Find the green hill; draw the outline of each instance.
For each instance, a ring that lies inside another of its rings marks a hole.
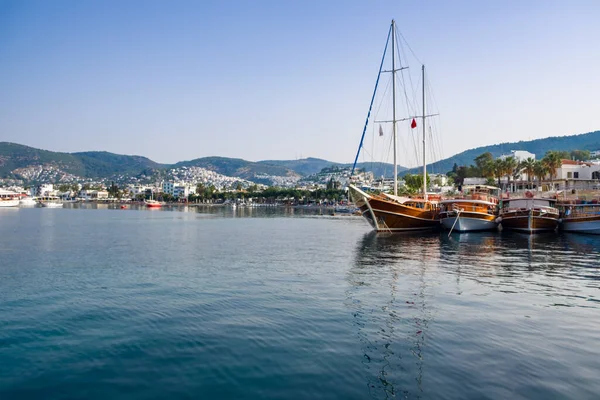
[[[292,170],[304,176],[312,175],[320,172],[324,168],[335,166],[343,168],[352,168],[352,163],[338,163],[316,158],[305,158],[307,159],[291,160],[274,160],[258,161],[262,163],[281,166]],[[384,163],[357,163],[357,168],[373,172],[376,177],[385,176],[389,177],[393,176],[393,165]],[[397,170],[402,171],[407,168],[399,166]]]
[[[591,151],[600,149],[600,131],[589,132],[589,133],[566,136],[545,138],[528,141],[510,142],[480,147],[467,150],[446,159],[433,163],[428,166],[428,171],[436,173],[445,173],[451,170],[454,164],[467,166],[473,164],[476,157],[486,152],[490,152],[495,158],[505,154],[509,154],[511,150],[524,150],[535,154],[536,159],[541,159],[547,151],[554,150],[563,150],[567,151],[576,150],[589,150]],[[420,172],[419,168],[413,168],[405,171],[405,173],[415,173]]]
[[[157,163],[145,157],[139,156],[122,155],[101,151],[96,152],[86,152],[72,153],[72,155],[78,158],[83,166],[86,177],[94,178],[99,177],[108,177],[116,174],[131,175],[137,175],[148,169],[165,169],[168,165]]]
[[[189,167],[199,167],[214,171],[220,174],[234,177],[238,177],[250,180],[257,175],[288,176],[296,175],[296,172],[283,166],[267,164],[260,162],[253,162],[234,158],[218,157],[206,157],[177,163],[170,166],[170,168]]]
[[[0,177],[10,177],[13,170],[28,167],[34,165],[41,165],[48,164],[53,165],[69,173],[80,176],[84,175],[85,169],[81,160],[69,153],[65,153],[42,150],[18,144],[7,142],[0,142]]]
[[[0,178],[12,178],[15,169],[37,166],[52,166],[70,174],[86,178],[106,178],[116,175],[137,175],[147,170],[162,169],[167,166],[155,162],[145,157],[137,156],[119,155],[106,152],[93,152],[67,153],[47,151],[9,142],[0,142]]]

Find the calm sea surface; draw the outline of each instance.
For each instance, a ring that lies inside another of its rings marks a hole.
[[[557,234],[534,236],[499,233],[412,236],[373,234],[362,218],[320,216],[305,210],[256,209],[170,210],[87,208],[52,209],[0,209],[0,399],[256,399],[366,399],[370,398],[475,399],[599,399],[600,391],[600,237]]]

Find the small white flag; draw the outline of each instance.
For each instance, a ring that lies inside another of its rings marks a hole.
[[[381,124],[379,127],[379,136],[383,136],[384,134]]]

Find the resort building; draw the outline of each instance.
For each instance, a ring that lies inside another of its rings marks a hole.
[[[529,158],[531,158],[535,160],[535,154],[522,150],[511,150],[510,154],[501,155],[499,158],[503,160],[509,157],[513,157],[517,162],[521,162],[528,159]]]

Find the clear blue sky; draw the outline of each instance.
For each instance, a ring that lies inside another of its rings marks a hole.
[[[415,53],[426,64],[439,115],[440,159],[480,145],[589,132],[600,129],[600,28],[600,2],[596,1],[292,1],[94,1],[53,1],[0,0],[0,139],[49,150],[70,152],[96,150],[142,155],[164,163],[215,155],[253,160],[317,157],[340,162],[353,161],[365,118],[389,24],[393,17]]]

